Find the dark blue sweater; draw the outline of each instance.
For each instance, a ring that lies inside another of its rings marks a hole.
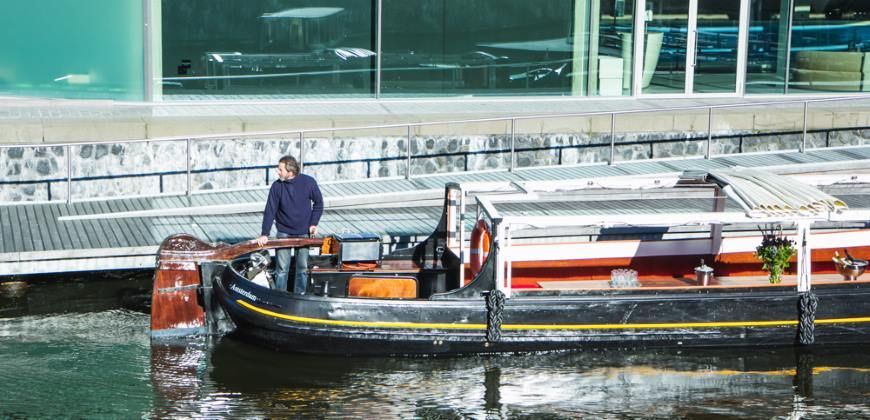
[[[272,224],[276,223],[278,232],[294,235],[304,235],[309,233],[309,227],[318,225],[324,206],[321,192],[314,178],[304,174],[300,174],[288,181],[277,180],[272,184],[264,212],[261,235],[268,236],[271,230]]]

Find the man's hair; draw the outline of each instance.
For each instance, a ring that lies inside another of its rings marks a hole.
[[[279,164],[284,164],[285,171],[291,172],[294,176],[299,174],[299,164],[296,158],[289,155],[285,155],[279,160]]]

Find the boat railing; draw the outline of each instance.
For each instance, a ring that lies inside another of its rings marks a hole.
[[[508,215],[499,211],[498,203],[538,201],[534,191],[524,190],[511,195],[491,195],[479,194],[474,196],[477,206],[477,219],[489,220],[492,238],[490,257],[495,256],[495,286],[509,298],[512,294],[512,261],[528,256],[513,249],[513,239],[516,232],[530,229],[580,227],[665,227],[744,225],[744,226],[783,225],[794,226],[794,236],[798,258],[797,270],[799,274],[797,292],[804,292],[810,290],[810,248],[808,238],[813,224],[819,222],[866,222],[870,216],[870,211],[865,209],[851,210],[841,208],[815,212],[779,212],[773,213],[718,211],[683,213],[637,213],[558,216]]]
[[[383,179],[414,178],[413,162],[425,160],[446,160],[454,163],[445,171],[476,171],[484,163],[496,162],[496,169],[510,171],[529,166],[583,163],[563,160],[565,152],[589,151],[602,159],[595,162],[615,165],[627,161],[617,154],[631,149],[642,155],[639,159],[660,159],[656,146],[667,143],[692,142],[698,147],[687,147],[683,154],[669,154],[671,158],[711,157],[745,152],[744,141],[775,135],[794,139],[783,150],[807,151],[812,148],[838,147],[830,145],[830,137],[842,130],[857,130],[863,127],[834,127],[819,129],[809,129],[812,104],[836,104],[853,108],[870,98],[866,95],[794,100],[593,112],[549,114],[332,128],[156,138],[124,141],[104,141],[42,145],[0,145],[0,153],[23,155],[27,153],[39,158],[52,154],[59,158],[38,168],[35,175],[21,176],[22,169],[10,168],[0,186],[45,188],[30,201],[54,201],[92,198],[86,192],[73,192],[73,184],[103,183],[121,179],[150,178],[156,185],[137,188],[117,196],[191,194],[231,189],[264,187],[269,185],[274,156],[245,149],[244,142],[257,140],[284,146],[279,148],[299,157],[300,162],[322,180],[339,179],[336,171],[327,175],[327,169],[344,166],[364,169],[365,177]],[[786,107],[802,108],[800,121],[790,121],[792,129],[756,132],[716,134],[717,116],[722,130],[732,130],[726,111],[756,108],[755,113],[776,115]],[[635,117],[665,113],[694,120],[700,128],[689,133],[675,127],[653,132],[660,137],[665,133],[676,134],[675,138],[645,138],[635,135],[636,130],[618,130],[618,123]],[[587,133],[595,134],[587,143],[545,144],[535,145],[518,137],[525,134]],[[136,147],[141,148],[137,153],[144,162],[100,169],[99,157]],[[456,137],[457,148],[432,152],[421,151],[431,133],[445,131]],[[208,161],[216,151],[207,147],[221,142],[240,142],[232,153],[241,156],[228,166]],[[315,145],[323,141],[343,141],[342,150],[358,149],[358,156],[323,155]],[[460,144],[469,131],[488,132],[487,139],[477,146]],[[373,138],[379,143],[392,142],[388,155],[372,155]],[[555,155],[540,162],[519,162],[536,153]],[[825,134],[826,140],[820,145],[810,144],[809,136],[815,133]],[[221,182],[236,182],[237,177],[245,179],[244,185],[221,186]],[[731,140],[736,144],[727,150],[719,143]],[[344,171],[360,178],[358,171]],[[460,125],[455,132],[448,128]]]

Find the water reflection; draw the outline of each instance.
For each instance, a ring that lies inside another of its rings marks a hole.
[[[350,417],[357,416],[446,418],[463,417],[513,417],[519,415],[621,417],[764,417],[817,415],[830,416],[870,416],[870,408],[865,401],[870,387],[870,357],[852,347],[818,348],[808,351],[785,348],[696,350],[640,350],[449,358],[339,358],[281,354],[226,338],[204,347],[152,347],[152,380],[162,402],[155,416],[197,413],[205,415]]]
[[[88,272],[59,275],[44,275],[13,278],[11,282],[4,278],[0,278],[0,318],[62,313],[87,313],[122,308],[140,312],[150,312],[150,295],[153,270],[136,270],[124,272]]]
[[[666,349],[660,350],[630,349],[563,353],[444,358],[340,358],[278,353],[228,337],[214,340],[202,339],[155,345],[149,341],[147,313],[126,308],[148,308],[150,273],[135,278],[28,281],[26,285],[0,286],[0,418],[61,417],[151,418],[296,417],[504,418],[525,417],[568,418],[699,418],[715,417],[732,418],[870,418],[870,355],[860,347],[775,348],[695,350]]]

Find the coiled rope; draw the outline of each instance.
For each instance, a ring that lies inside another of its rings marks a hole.
[[[498,290],[493,290],[486,293],[487,321],[486,340],[489,342],[496,342],[500,340],[501,332],[501,327],[503,319],[503,312],[505,300],[505,296],[504,293]]]
[[[809,345],[814,343],[814,324],[818,302],[817,296],[811,292],[803,292],[799,294],[798,307],[798,342],[802,345]]]

